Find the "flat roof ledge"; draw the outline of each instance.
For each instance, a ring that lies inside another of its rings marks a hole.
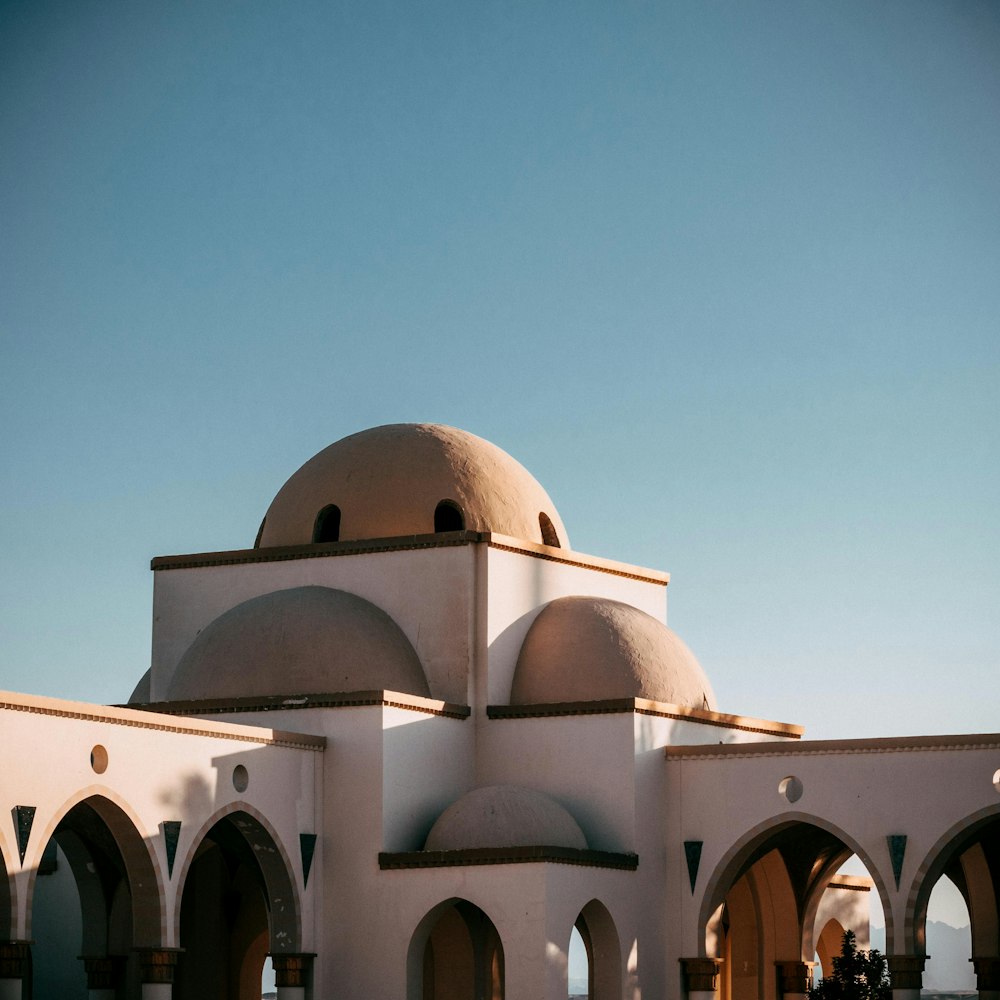
[[[483,865],[538,863],[554,863],[635,871],[638,865],[638,854],[622,853],[542,845],[534,846],[484,848],[444,851],[380,852],[378,857],[381,870],[451,867]]]
[[[632,697],[628,698],[519,705],[487,705],[487,715],[491,719],[534,718],[562,716],[629,713],[655,716],[702,724],[783,737],[798,740],[804,732],[803,726],[729,714]]]

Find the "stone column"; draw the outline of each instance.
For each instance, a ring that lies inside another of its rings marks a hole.
[[[79,956],[83,962],[87,977],[88,1000],[115,1000],[116,988],[119,985],[126,958],[119,956]]]
[[[977,978],[977,986],[980,1000],[1000,1000],[1000,957],[972,957],[972,961]]]
[[[28,972],[30,956],[30,942],[24,941],[8,941],[0,943],[0,1000],[21,1000],[23,981]]]
[[[776,961],[778,996],[787,1000],[805,1000],[811,981],[812,964],[800,961]]]
[[[270,955],[274,972],[278,1000],[305,1000],[307,988],[311,974],[314,953],[279,953]]]
[[[171,1000],[176,965],[182,953],[182,949],[166,948],[142,948],[137,950],[140,968],[141,1000]]]
[[[922,975],[927,955],[889,955],[887,957],[893,1000],[920,1000],[920,992],[922,984]]]
[[[718,988],[718,975],[724,960],[713,958],[681,958],[683,986],[689,1000],[717,1000]]]

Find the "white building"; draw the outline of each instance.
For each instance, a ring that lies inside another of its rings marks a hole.
[[[257,1000],[265,956],[272,955],[280,997],[340,1000],[563,1000],[567,995],[567,951],[574,926],[587,946],[591,996],[604,1000],[780,1000],[804,993],[814,953],[827,963],[845,926],[867,937],[867,891],[877,891],[885,914],[894,1000],[917,1000],[921,982],[927,902],[935,881],[946,872],[968,901],[980,995],[1000,1000],[1000,735],[805,742],[800,727],[721,712],[698,660],[666,625],[667,574],[573,552],[559,514],[533,477],[501,449],[462,431],[431,425],[395,425],[345,437],[305,464],[275,496],[252,549],[154,558],[152,666],[123,708],[0,692],[3,821],[0,825],[0,999],[58,997]],[[865,864],[871,879],[834,876],[852,853]],[[59,929],[80,898],[82,941]]]

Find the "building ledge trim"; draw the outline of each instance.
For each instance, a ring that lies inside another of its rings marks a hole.
[[[160,556],[152,558],[150,568],[154,571],[200,568],[321,558],[481,544],[503,551],[515,552],[531,557],[665,586],[670,582],[668,573],[535,543],[492,532],[457,531],[449,532],[299,545]]]
[[[988,734],[973,734],[831,740],[804,741],[796,743],[770,742],[739,744],[674,746],[664,748],[665,756],[672,759],[716,757],[746,757],[804,755],[833,755],[930,751],[976,750],[984,749],[995,750],[1000,746],[1000,733]]]
[[[192,721],[182,724],[170,713],[164,713],[154,708],[115,706],[107,706],[4,691],[0,691],[0,711],[14,711],[181,734],[316,751],[323,751],[327,745],[325,737],[235,723],[208,721]]]
[[[487,714],[490,719],[534,718],[562,716],[629,713],[654,716],[770,735],[775,735],[797,740],[805,732],[802,726],[716,712],[705,709],[697,709],[640,698],[631,697],[621,699],[517,705],[487,705]]]
[[[333,692],[314,694],[295,694],[167,701],[134,704],[129,706],[140,711],[165,713],[172,716],[207,715],[254,712],[283,711],[322,708],[344,708],[377,706],[397,708],[433,715],[464,719],[470,716],[471,710],[468,706],[387,690],[363,690],[348,692]]]
[[[535,863],[554,863],[635,871],[638,865],[638,855],[630,853],[620,853],[542,845],[498,848],[480,848],[445,851],[379,852],[379,865],[382,870]]]

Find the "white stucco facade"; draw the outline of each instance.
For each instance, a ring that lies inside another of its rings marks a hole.
[[[927,899],[934,881],[947,872],[969,902],[980,993],[1000,997],[1000,950],[996,898],[1000,873],[1000,735],[810,743],[797,726],[717,711],[695,660],[666,628],[668,575],[569,551],[559,513],[522,467],[463,432],[398,425],[391,430],[392,489],[375,488],[388,437],[384,428],[351,437],[349,460],[369,478],[352,494],[334,451],[299,471],[272,507],[254,549],[155,558],[151,668],[127,706],[107,707],[0,693],[0,737],[8,766],[0,779],[0,849],[8,877],[0,902],[0,999],[40,996],[38,984],[57,981],[37,961],[60,962],[60,997],[256,999],[265,955],[274,961],[280,998],[562,1000],[567,996],[567,955],[574,926],[587,944],[590,996],[604,1000],[777,1000],[802,994],[815,952],[827,957],[834,927],[868,933],[864,893],[877,892],[884,908],[895,1000],[914,1000],[920,987]],[[312,596],[344,593],[376,623],[386,616],[422,672],[420,692],[389,689],[383,663],[355,664],[335,628],[287,641],[280,608],[261,635],[223,645],[228,682],[253,661],[253,694],[218,694],[219,659],[191,660],[195,640],[222,617],[278,591]],[[81,942],[38,941],[32,907],[59,873],[81,915]],[[476,789],[475,806],[445,849],[428,849],[427,835],[444,812]],[[552,606],[568,608],[565,638],[548,633],[524,655],[529,629]],[[537,672],[554,698],[543,703],[511,700],[517,672]],[[871,879],[836,876],[852,853],[865,864]],[[349,691],[328,682],[349,667],[363,680]],[[686,705],[649,697],[662,690],[692,691]],[[410,434],[419,442],[421,460],[399,464]],[[426,465],[434,480],[400,487],[400,467],[418,479]],[[314,541],[300,539],[311,505],[316,506]],[[503,527],[528,525],[526,539],[493,530],[492,517]],[[183,699],[171,695],[182,661],[186,675]],[[418,533],[364,536],[398,524]],[[602,640],[571,646],[586,628]],[[569,844],[567,829],[580,830],[586,847]],[[275,650],[261,663],[253,643]]]

